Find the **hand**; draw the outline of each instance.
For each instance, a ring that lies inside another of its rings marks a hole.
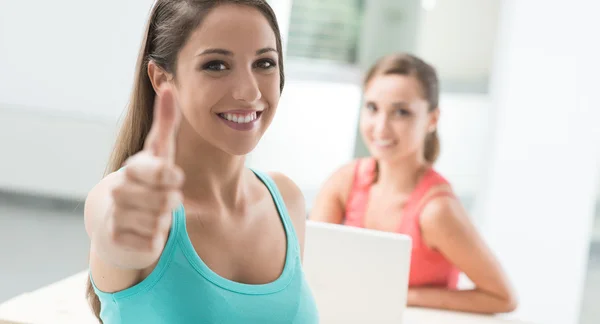
[[[163,248],[171,225],[171,213],[173,209],[182,203],[183,198],[181,190],[184,180],[184,175],[181,169],[174,164],[175,146],[175,137],[178,121],[178,117],[172,93],[168,89],[155,98],[153,124],[146,140],[143,150],[129,158],[125,164],[126,168],[119,173],[120,181],[112,188],[111,197],[113,201],[111,214],[108,219],[110,235],[115,244],[131,250],[147,252]]]

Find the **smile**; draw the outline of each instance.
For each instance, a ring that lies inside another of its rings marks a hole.
[[[393,140],[376,140],[372,142],[379,147],[389,147],[394,145],[395,144]]]
[[[236,111],[232,112],[217,113],[217,116],[228,126],[236,130],[243,131],[247,131],[253,129],[255,124],[260,118],[262,111]]]
[[[252,122],[258,118],[257,116],[260,113],[255,111],[248,114],[223,113],[219,114],[220,117],[233,122],[243,124]]]

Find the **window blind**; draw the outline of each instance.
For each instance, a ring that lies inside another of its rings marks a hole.
[[[287,49],[289,57],[321,60],[352,64],[356,63],[360,28],[362,23],[363,0],[293,0],[290,21]]]

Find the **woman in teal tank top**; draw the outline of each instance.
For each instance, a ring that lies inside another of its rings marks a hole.
[[[157,0],[152,9],[139,56],[131,100],[113,151],[107,175],[90,191],[85,204],[85,226],[91,241],[88,298],[99,320],[105,324],[130,323],[221,323],[225,324],[318,323],[318,311],[301,267],[306,214],[304,200],[298,187],[282,174],[269,174],[245,168],[245,156],[253,150],[273,119],[284,83],[281,38],[274,13],[265,0]]]

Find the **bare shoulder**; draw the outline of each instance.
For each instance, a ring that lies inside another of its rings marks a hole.
[[[269,175],[273,180],[277,186],[282,196],[291,218],[296,222],[297,219],[302,219],[303,221],[306,217],[305,206],[305,199],[303,194],[301,190],[296,183],[287,176],[281,173],[277,172],[270,172]]]
[[[362,158],[358,158],[344,164],[336,169],[336,171],[332,174],[335,176],[353,176],[355,172],[356,168],[359,163],[359,162],[365,160]]]
[[[329,179],[334,179],[348,184],[352,183],[355,174],[357,170],[356,169],[359,165],[359,163],[364,159],[355,159],[337,168],[332,174]]]
[[[455,196],[441,196],[430,200],[423,208],[420,218],[420,224],[424,235],[424,239],[431,245],[436,245],[437,239],[446,236],[453,236],[465,234],[474,230],[474,228],[468,215],[461,202]]]
[[[345,206],[350,194],[354,180],[355,174],[363,163],[359,164],[360,159],[356,159],[337,168],[323,183],[314,202],[310,211],[310,219],[315,221],[339,224],[343,222],[345,211]]]
[[[446,223],[451,222],[457,218],[461,216],[461,206],[459,201],[455,197],[447,196],[441,196],[433,199],[426,204],[423,208],[421,216],[421,221],[425,223],[439,223],[441,222]]]
[[[357,171],[357,167],[360,167],[359,162],[363,159],[356,159],[352,161],[343,165],[334,171],[330,177],[326,180],[323,186],[322,191],[329,193],[329,195],[336,195],[340,201],[345,202],[347,198],[354,181],[355,174]],[[360,165],[365,165],[364,163]]]

